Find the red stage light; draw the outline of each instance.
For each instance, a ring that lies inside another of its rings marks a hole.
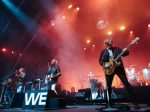
[[[148,24],[149,29],[150,28],[150,24]]]
[[[130,31],[130,34],[133,34],[133,31]]]
[[[88,45],[91,41],[92,40],[87,40],[86,42]]]
[[[6,48],[2,48],[2,52],[7,52],[7,49]]]
[[[107,33],[108,35],[112,35],[112,31],[108,31]]]
[[[125,30],[125,26],[121,26],[120,29],[121,31]]]
[[[64,16],[62,16],[62,19],[66,19],[66,17]]]
[[[56,24],[52,23],[50,24],[53,26]]]
[[[12,51],[10,52],[13,54],[16,52]]]
[[[68,9],[71,9],[73,6],[71,3],[68,7]]]
[[[81,9],[78,7],[75,9],[78,11]]]

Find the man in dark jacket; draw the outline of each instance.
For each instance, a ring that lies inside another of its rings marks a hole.
[[[137,101],[136,97],[132,88],[130,84],[127,79],[123,63],[121,57],[119,57],[117,61],[120,64],[116,67],[115,67],[114,71],[110,74],[107,74],[105,71],[106,85],[107,99],[108,103],[108,107],[111,107],[112,101],[111,102],[112,87],[111,89],[113,79],[115,74],[117,74],[117,75],[120,79],[126,88],[131,98],[132,103],[136,104],[135,105],[135,108],[138,108]],[[121,48],[117,47],[113,47],[113,41],[110,39],[106,39],[104,42],[106,46],[107,47],[103,50],[102,51],[100,55],[99,62],[101,66],[102,66],[104,70],[105,68],[105,63],[108,62],[109,62],[110,58],[114,57],[114,60],[122,51],[124,52],[122,56],[127,56],[129,53],[129,51],[125,49],[122,50]]]

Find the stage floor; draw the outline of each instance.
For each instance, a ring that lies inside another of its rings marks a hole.
[[[98,109],[103,107],[101,106],[103,105],[74,105],[72,106],[67,106],[66,108],[62,109],[58,109],[42,110],[37,110],[31,109],[33,110],[27,109],[27,110],[25,109],[17,108],[1,109],[0,108],[0,112],[99,112]],[[130,107],[130,110],[125,110],[125,108],[120,109],[117,111],[122,112],[150,112],[150,106],[149,106],[145,104],[140,104],[140,109],[135,109],[134,110],[133,105],[122,104]],[[117,104],[115,105],[119,105],[121,104]]]

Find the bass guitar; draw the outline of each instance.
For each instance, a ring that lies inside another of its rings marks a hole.
[[[121,64],[122,63],[116,61],[125,53],[123,52],[125,52],[134,44],[139,40],[141,39],[139,37],[135,37],[137,38],[134,38],[126,48],[124,48],[124,50],[115,58],[113,57],[109,59],[109,61],[104,63],[103,68],[104,71],[106,75],[111,75],[114,71],[115,68]]]

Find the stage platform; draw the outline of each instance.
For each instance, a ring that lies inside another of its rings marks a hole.
[[[42,110],[39,109],[39,110],[32,109],[34,110],[30,109],[15,108],[1,109],[0,108],[0,112],[103,112],[102,109],[104,107],[103,103],[102,105],[76,105],[66,106],[66,108],[59,109],[59,108],[56,109]],[[135,109],[134,110],[133,105],[129,104],[115,104],[115,108],[116,107],[120,109],[116,112],[150,112],[150,106],[149,106],[146,104],[140,104],[140,109]],[[125,107],[129,107],[130,108],[125,108]]]

